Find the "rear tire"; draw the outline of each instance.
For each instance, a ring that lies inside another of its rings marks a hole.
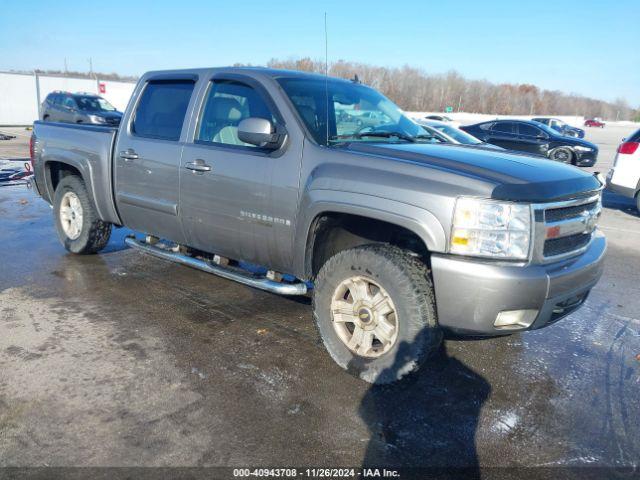
[[[324,345],[336,363],[353,375],[370,383],[383,384],[394,382],[418,369],[423,362],[437,350],[442,340],[442,333],[437,323],[435,296],[428,269],[424,263],[408,252],[397,247],[388,245],[366,245],[338,252],[323,265],[316,278],[313,301],[314,319]]]
[[[60,180],[55,191],[53,207],[56,230],[60,241],[69,252],[77,254],[91,254],[96,253],[105,247],[109,240],[111,232],[111,224],[100,219],[93,203],[81,178],[75,175],[67,175]]]

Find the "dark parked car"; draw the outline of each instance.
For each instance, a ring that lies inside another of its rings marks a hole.
[[[544,124],[566,136],[581,138],[584,138],[585,132],[584,130],[567,124],[567,123],[559,119],[551,117],[538,117],[531,120]]]
[[[544,124],[532,121],[504,120],[496,120],[463,127],[460,128],[483,141],[508,149],[546,156],[550,159],[580,166],[593,166],[597,161],[598,147],[586,140],[564,136]]]
[[[585,121],[584,125],[588,127],[595,127],[604,128],[605,124],[605,123],[597,119],[589,119]]]
[[[74,93],[59,91],[54,91],[48,95],[42,105],[41,112],[41,120],[46,121],[92,124],[118,126],[123,115],[105,99],[95,94],[89,93]]]

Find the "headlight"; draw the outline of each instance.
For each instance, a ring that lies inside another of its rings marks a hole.
[[[584,152],[588,152],[592,151],[592,148],[588,147],[580,146],[576,146],[575,145],[574,150]]]
[[[491,200],[460,197],[456,202],[450,242],[450,252],[455,254],[508,259],[528,259],[531,234],[531,211],[529,205],[495,201]]]
[[[93,122],[98,123],[106,123],[106,119],[103,117],[98,116],[94,115],[91,115],[90,118]]]

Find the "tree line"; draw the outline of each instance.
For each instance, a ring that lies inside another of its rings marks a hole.
[[[393,68],[340,60],[329,64],[329,75],[353,80],[356,75],[361,82],[378,90],[391,99],[406,111],[442,112],[447,107],[452,107],[453,111],[502,115],[559,115],[582,116],[586,118],[599,117],[609,120],[633,120],[640,121],[640,109],[633,109],[625,99],[621,98],[612,103],[575,94],[568,94],[553,90],[544,90],[530,84],[493,83],[486,80],[469,80],[453,70],[443,74],[430,74],[420,69],[408,66]],[[286,60],[273,59],[266,63],[268,67],[324,73],[325,69],[324,61],[307,58]]]

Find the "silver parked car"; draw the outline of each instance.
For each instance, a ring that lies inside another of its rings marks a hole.
[[[59,91],[54,91],[48,95],[42,105],[41,112],[41,120],[68,123],[76,123],[93,124],[115,126],[119,125],[122,115],[116,108],[103,98],[95,94],[89,93],[74,93]]]

